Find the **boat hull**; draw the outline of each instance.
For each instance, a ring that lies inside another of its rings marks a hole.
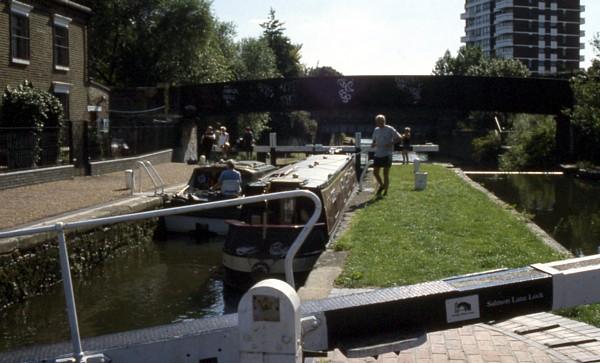
[[[314,206],[302,199],[289,199],[272,202],[258,206],[249,206],[241,213],[247,222],[235,221],[227,221],[230,225],[223,253],[223,265],[225,269],[225,284],[244,289],[265,278],[273,277],[285,279],[284,260],[288,250],[314,210]],[[286,176],[266,182],[270,192],[278,192],[300,188],[312,191],[321,199],[323,207],[320,218],[294,258],[293,269],[295,273],[308,274],[327,245],[330,237],[342,218],[343,212],[356,186],[356,176],[353,158],[338,155],[314,159],[304,171],[301,166],[293,167]],[[319,174],[319,168],[324,168],[323,172]]]

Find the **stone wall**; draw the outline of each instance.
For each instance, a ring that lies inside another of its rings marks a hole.
[[[146,160],[150,161],[154,165],[173,161],[173,149],[169,149],[154,153],[141,155],[134,157],[102,161],[92,162],[90,163],[91,167],[91,175],[99,175],[131,169],[135,168],[138,161]]]
[[[73,177],[75,170],[74,165],[67,165],[65,166],[61,166],[29,170],[4,173],[0,174],[0,190],[35,184],[67,179],[68,179]]]
[[[4,307],[42,293],[49,287],[61,281],[61,277],[58,246],[56,236],[47,235],[42,243],[22,243],[24,247],[15,249],[8,253],[0,256],[0,310]],[[156,219],[132,223],[124,223],[101,227],[86,231],[74,231],[66,235],[72,273],[77,274],[98,265],[118,252],[133,248],[138,248],[152,242],[155,230],[158,224]]]

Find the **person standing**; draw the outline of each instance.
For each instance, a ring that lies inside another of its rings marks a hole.
[[[402,135],[402,150],[401,150],[403,162],[404,164],[408,164],[409,162],[409,156],[408,154],[411,148],[411,131],[410,127],[405,127],[404,131]]]
[[[252,159],[252,155],[254,143],[255,142],[253,133],[250,127],[246,127],[241,142],[241,148],[246,154],[246,156],[248,160]]]
[[[213,146],[216,140],[216,137],[213,129],[212,126],[208,126],[205,132],[202,137],[201,142],[201,155],[203,155],[206,157],[206,161],[209,161],[211,158],[211,154]]]
[[[389,184],[389,170],[391,166],[394,144],[400,141],[401,136],[392,126],[386,125],[386,119],[384,115],[380,114],[375,117],[376,127],[373,132],[372,139],[372,145],[375,149],[374,158],[374,175],[378,185],[377,196],[387,195]],[[380,175],[380,171],[383,167],[383,181]]]
[[[225,126],[221,126],[218,138],[217,143],[218,148],[222,155],[223,159],[227,158],[228,153],[230,145],[229,140],[229,135]]]

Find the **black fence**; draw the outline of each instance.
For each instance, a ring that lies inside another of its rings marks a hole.
[[[5,127],[0,129],[0,172],[5,172],[31,168],[69,164],[71,160],[70,150],[71,140],[71,133],[68,127],[59,128],[55,127],[44,128],[41,134],[36,133],[33,128],[23,127]]]
[[[110,126],[104,128],[93,125],[87,129],[87,148],[90,161],[107,160],[144,154],[175,147],[177,143],[179,132],[178,122],[176,120],[152,118],[120,118],[111,120]]]
[[[107,124],[84,121],[73,121],[65,122],[66,126],[61,129],[57,128],[45,128],[41,134],[36,134],[33,128],[20,128],[10,127],[0,128],[0,172],[8,172],[43,167],[72,164],[84,171],[89,170],[89,161],[108,160],[139,155],[176,147],[178,142],[179,129],[177,120],[153,118],[136,118],[118,119]]]

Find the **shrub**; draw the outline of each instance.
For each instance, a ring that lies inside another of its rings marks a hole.
[[[59,148],[61,140],[60,133],[62,129],[64,116],[62,106],[56,97],[45,91],[34,88],[30,81],[25,81],[15,88],[7,87],[2,96],[2,115],[0,119],[0,126],[10,128],[14,128],[16,132],[23,132],[30,133],[33,143],[31,161],[34,166],[39,162],[41,154],[40,143],[42,133],[45,127],[49,127],[58,128],[59,132],[58,143],[57,148]]]
[[[552,167],[556,164],[556,144],[555,135],[556,125],[553,119],[548,116],[524,115],[516,115],[513,121],[513,130],[509,135],[507,143],[510,149],[499,157],[500,165],[500,169],[505,170],[541,169]]]
[[[485,164],[485,165],[496,166],[498,161],[498,156],[501,151],[501,135],[495,130],[491,130],[487,135],[480,137],[476,138],[472,141],[473,149],[473,158],[478,162]]]

